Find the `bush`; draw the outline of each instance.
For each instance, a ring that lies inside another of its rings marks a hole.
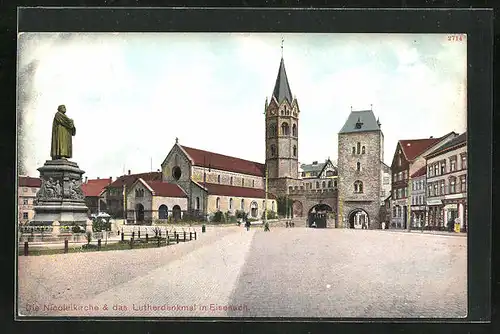
[[[78,225],[74,225],[72,228],[72,232],[75,233],[80,233],[82,230],[80,226]]]
[[[246,218],[246,213],[242,210],[237,210],[235,214],[235,215],[237,219],[241,219]]]
[[[93,219],[92,230],[95,232],[100,232],[104,230],[107,231],[111,231],[111,222],[101,218],[95,218]]]
[[[267,211],[267,219],[277,219],[278,217],[277,218],[277,213],[274,211]],[[265,212],[263,212],[261,217],[263,220],[265,216]]]
[[[216,213],[215,211],[213,218],[212,217],[212,222],[223,222],[225,219],[223,212],[219,211],[217,211]]]

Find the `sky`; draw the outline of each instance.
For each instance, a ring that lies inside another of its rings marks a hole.
[[[300,164],[337,158],[337,135],[352,110],[371,109],[380,120],[385,139],[384,161],[390,165],[398,140],[437,137],[452,131],[460,133],[466,131],[466,41],[449,41],[445,34],[359,34],[177,33],[21,33],[18,38],[18,166],[20,174],[38,177],[38,168],[49,159],[52,121],[59,104],[66,105],[67,115],[75,121],[76,135],[73,139],[73,158],[88,178],[115,178],[127,172],[138,173],[158,170],[178,137],[179,144],[264,163],[265,151],[264,107],[266,98],[271,98],[282,53],[292,94],[297,98],[300,107],[298,156]]]

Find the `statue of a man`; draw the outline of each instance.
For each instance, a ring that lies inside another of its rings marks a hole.
[[[76,130],[73,120],[66,116],[66,108],[64,105],[60,105],[54,117],[52,129],[51,156],[53,160],[59,159],[70,158],[72,157],[72,136],[75,136]]]

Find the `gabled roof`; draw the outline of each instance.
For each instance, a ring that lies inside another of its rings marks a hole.
[[[430,158],[438,155],[456,147],[460,147],[466,145],[467,141],[467,132],[465,132],[460,135],[447,142],[440,146],[435,150],[426,156],[426,158]]]
[[[243,187],[226,185],[218,184],[208,183],[204,186],[207,188],[209,196],[210,195],[231,196],[235,197],[254,198],[260,198],[265,199],[265,192],[263,189]],[[273,199],[276,197],[268,192],[268,199]]]
[[[138,178],[141,178],[148,181],[153,180],[161,180],[162,178],[162,173],[160,172],[146,172],[148,173],[133,174],[127,175],[123,175],[119,177],[113,182],[105,188],[122,188],[124,184],[127,188],[131,186]]]
[[[379,123],[374,114],[372,110],[362,110],[360,111],[351,111],[349,116],[339,133],[351,133],[371,131],[377,131],[381,129]],[[360,124],[359,129],[357,126],[358,122]]]
[[[321,163],[303,164],[300,166],[303,172],[308,172],[317,171],[318,173],[322,171],[326,164],[326,162]]]
[[[146,183],[152,190],[154,196],[167,197],[173,197],[184,198],[188,196],[177,184],[160,181],[157,180],[153,181],[145,181],[141,179],[141,181]]]
[[[86,182],[82,184],[82,190],[85,196],[88,197],[98,197],[104,189],[107,186],[112,183],[112,181],[109,177],[108,179],[90,179]]]
[[[426,175],[427,169],[427,168],[425,165],[419,169],[414,173],[411,176],[411,178],[416,178],[421,176]]]
[[[281,60],[277,78],[273,92],[273,96],[274,96],[280,105],[286,98],[291,105],[293,100],[291,91],[285,69],[284,60],[282,57]]]
[[[195,166],[217,169],[226,171],[257,176],[264,177],[265,173],[265,165],[263,164],[238,158],[202,150],[179,145],[188,155],[192,160]]]
[[[455,133],[451,132],[441,137],[435,138],[418,139],[406,140],[399,140],[400,146],[405,156],[408,161],[412,161],[429,149],[438,144],[447,137]]]
[[[19,176],[18,179],[18,186],[21,187],[33,187],[37,188],[41,187],[41,180],[42,179],[33,177],[25,176]]]

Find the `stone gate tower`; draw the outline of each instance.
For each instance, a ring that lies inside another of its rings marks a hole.
[[[292,95],[285,69],[284,60],[282,56],[274,90],[269,102],[266,97],[265,110],[265,126],[266,164],[268,171],[269,191],[278,196],[286,195],[289,186],[295,185],[299,182],[298,177],[298,146],[299,116],[300,110],[296,99]]]
[[[380,197],[382,182],[381,172],[383,157],[383,135],[380,122],[375,116],[372,110],[352,111],[338,135],[338,173],[339,177],[338,216],[339,227],[354,227],[354,222],[362,216],[363,222],[367,223],[367,229],[379,228]]]

